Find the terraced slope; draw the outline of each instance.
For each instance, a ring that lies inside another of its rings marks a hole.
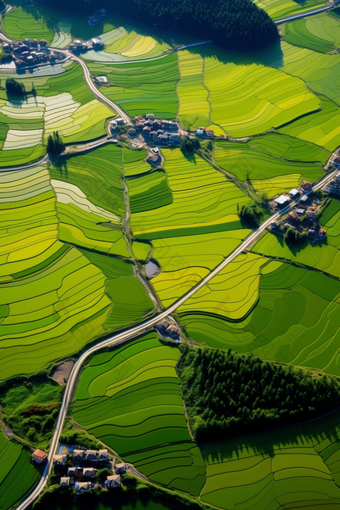
[[[0,510],[7,510],[12,508],[14,504],[21,500],[30,490],[37,481],[40,475],[38,470],[30,463],[31,456],[28,450],[24,449],[19,445],[11,442],[0,432],[0,459],[1,463],[0,476]]]
[[[207,464],[207,480],[200,494],[202,501],[227,510],[234,509],[244,510],[269,508],[273,510],[310,508],[334,510],[340,505],[339,454],[339,413],[337,412],[308,424],[304,426],[288,427],[279,430],[217,443],[206,444],[204,448]]]
[[[153,481],[198,495],[204,482],[204,464],[200,451],[191,439],[186,422],[180,388],[175,369],[180,352],[175,346],[165,346],[151,333],[128,345],[112,351],[96,355],[82,374],[72,409],[73,418],[89,431],[119,453],[125,461],[132,462],[136,468]]]
[[[332,16],[326,13],[323,13],[312,17],[294,21],[285,25],[285,41],[291,44],[308,48],[316,51],[328,53],[340,45],[340,27],[339,20]]]
[[[175,119],[178,107],[178,101],[176,93],[176,85],[179,78],[179,73],[177,63],[177,56],[173,54],[159,60],[154,60],[121,66],[98,64],[89,64],[89,69],[92,75],[97,76],[105,74],[110,82],[110,87],[101,87],[101,92],[124,109],[132,116],[140,114],[154,113],[158,117],[166,119]]]
[[[258,255],[249,253],[239,257],[205,287],[179,309],[181,322],[189,335],[199,342],[204,342],[214,347],[231,348],[240,352],[251,352],[263,358],[323,370],[331,374],[340,375],[339,326],[339,309],[340,285],[339,281],[319,273],[277,261],[271,261]]]
[[[256,4],[263,9],[275,20],[284,18],[288,16],[296,14],[296,13],[303,12],[321,7],[325,5],[325,2],[318,0],[306,0],[305,2],[301,3],[294,2],[293,0],[256,0]]]

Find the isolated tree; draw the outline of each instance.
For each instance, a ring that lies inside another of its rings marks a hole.
[[[23,83],[18,81],[13,78],[7,78],[6,81],[6,92],[9,97],[12,96],[20,98],[25,97],[26,93],[25,87]]]
[[[61,153],[65,148],[64,142],[62,140],[57,130],[52,135],[51,134],[48,136],[47,147],[47,152],[53,155],[57,155]]]

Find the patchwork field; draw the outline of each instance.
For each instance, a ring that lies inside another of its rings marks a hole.
[[[95,224],[96,217],[115,226],[120,219],[112,210],[120,214],[124,207],[120,180],[122,152],[110,146],[81,158],[73,158],[68,172],[57,183],[53,180],[59,201],[57,206],[47,167],[36,167],[20,171],[4,172],[0,175],[1,198],[0,203],[2,249],[0,255],[0,279],[3,285],[0,301],[1,331],[0,348],[1,380],[17,375],[34,373],[50,363],[80,350],[86,343],[101,335],[105,330],[118,327],[135,321],[153,310],[153,306],[145,290],[134,276],[132,266],[128,263],[110,259],[90,260],[97,254],[83,253],[59,240],[72,223],[77,221],[78,235],[84,231],[88,236],[88,225],[97,226],[94,237],[100,237],[100,228]],[[129,257],[122,234],[118,231],[121,238],[115,243],[110,239],[110,250]],[[64,206],[68,206],[70,224],[63,223]],[[82,238],[67,240],[73,244],[88,247]],[[105,204],[105,198],[108,203],[105,210],[95,203]],[[114,155],[118,155],[119,164],[114,166]]]
[[[215,143],[214,158],[216,164],[242,181],[248,181],[258,191],[265,191],[269,198],[298,186],[302,180],[316,181],[324,174],[323,170],[319,163],[311,162],[322,160],[323,164],[330,154],[321,150],[317,147],[310,144],[301,145],[298,151],[300,142],[291,138],[277,135],[268,135],[263,137],[256,138],[246,143],[237,143],[219,142]],[[292,161],[288,158],[294,159],[295,152],[299,152],[299,158],[302,162]],[[303,163],[304,154],[307,161]],[[271,155],[275,150],[276,154]]]
[[[30,39],[38,38],[39,39],[44,39],[51,43],[54,37],[55,31],[53,27],[59,22],[61,16],[57,12],[40,6],[24,4],[25,5],[19,5],[16,9],[5,16],[2,27],[4,32],[11,38],[18,40],[22,40],[26,37]]]
[[[339,312],[340,282],[321,273],[277,261],[271,261],[250,253],[242,256],[229,266],[229,273],[225,270],[182,306],[179,310],[181,321],[188,334],[196,340],[215,347],[235,349],[240,352],[251,352],[266,359],[319,369],[340,376]],[[241,257],[245,257],[249,270],[245,273],[241,273],[245,263]],[[239,277],[240,282],[236,288],[233,284]],[[236,267],[232,273],[230,266]]]
[[[243,137],[262,133],[274,127],[278,127],[298,117],[319,109],[320,105],[319,99],[307,90],[304,83],[301,79],[291,76],[294,72],[283,73],[279,70],[272,67],[268,67],[238,55],[222,53],[216,56],[216,51],[214,56],[206,56],[205,61],[204,84],[210,92],[209,99],[211,106],[211,120],[222,127],[227,134],[233,137]],[[301,74],[297,74],[302,78]]]
[[[96,355],[82,373],[72,409],[73,418],[88,431],[119,452],[125,461],[132,462],[136,468],[153,481],[198,495],[204,482],[205,469],[200,451],[191,438],[187,427],[179,383],[175,369],[180,353],[177,347],[162,345],[153,332],[132,343],[112,351]]]
[[[152,284],[165,307],[169,306],[188,291],[229,255],[242,241],[251,231],[246,229],[240,229],[214,233],[191,236],[177,237],[153,240],[154,251],[153,256],[161,266],[162,271],[159,275],[152,279]]]
[[[130,177],[144,174],[151,171],[151,166],[143,160],[148,156],[144,148],[140,150],[124,150],[124,156],[123,154],[124,162],[124,174],[126,177]]]
[[[199,234],[241,228],[241,224],[237,214],[237,204],[241,205],[249,200],[243,192],[202,159],[195,155],[190,159],[185,158],[179,149],[165,149],[163,153],[166,159],[165,168],[168,184],[173,197],[173,202],[165,206],[154,209],[133,214],[131,224],[134,235],[141,239],[156,239],[181,235]]]
[[[269,508],[273,510],[288,509],[316,508],[334,510],[340,503],[339,474],[340,470],[339,459],[339,413],[334,413],[328,416],[314,421],[304,426],[286,427],[279,430],[227,441],[208,444],[204,446],[207,465],[207,480],[200,494],[202,501],[226,510],[237,509],[244,510]]]
[[[106,75],[110,83],[110,87],[102,87],[101,91],[110,99],[126,110],[131,116],[135,116],[139,114],[153,113],[157,116],[167,119],[172,119],[176,117],[178,106],[178,101],[176,93],[176,85],[179,78],[179,72],[177,62],[177,56],[173,54],[159,60],[154,60],[133,64],[119,65],[89,64],[89,71],[95,76]]]
[[[211,124],[210,119],[210,105],[208,99],[208,91],[203,84],[203,74],[204,60],[200,54],[194,54],[186,50],[178,52],[178,62],[180,74],[180,80],[177,86],[177,92],[179,100],[179,107],[178,116],[179,120],[184,127],[188,129],[192,129],[197,128],[202,125],[207,127]]]
[[[321,7],[325,5],[325,2],[318,0],[307,0],[302,3],[298,3],[291,0],[256,0],[256,4],[261,8],[265,10],[274,20],[281,19],[294,14],[301,12],[303,12]]]
[[[30,452],[19,445],[11,442],[0,432],[0,458],[1,462],[0,479],[0,510],[8,510],[26,494],[38,480],[39,476],[39,472],[30,462],[31,457]]]
[[[328,14],[322,14],[304,19],[294,21],[285,25],[285,41],[291,44],[308,48],[317,51],[326,53],[331,51],[340,45],[340,24],[338,19]]]

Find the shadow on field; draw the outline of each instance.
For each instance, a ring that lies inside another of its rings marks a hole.
[[[284,56],[281,47],[280,40],[278,42],[258,51],[240,52],[223,50],[211,44],[188,48],[188,51],[193,54],[198,54],[204,57],[213,58],[224,64],[248,65],[255,64],[262,65],[279,69],[284,66]]]
[[[68,173],[67,158],[60,157],[56,157],[52,158],[50,154],[50,158],[52,163],[55,168],[55,169],[59,171],[61,177],[68,178]]]

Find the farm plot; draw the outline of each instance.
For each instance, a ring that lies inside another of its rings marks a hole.
[[[75,396],[76,400],[72,407],[73,418],[90,432],[119,453],[125,461],[132,462],[136,468],[153,481],[198,495],[204,482],[204,463],[199,449],[191,439],[187,426],[179,382],[174,368],[181,353],[177,348],[163,345],[152,332],[133,343],[110,352],[103,353],[94,357],[82,374]]]
[[[250,181],[255,190],[260,191],[265,191],[270,198],[284,191],[288,191],[293,188],[299,186],[299,182],[305,179],[313,182],[320,178],[323,174],[323,170],[320,165],[309,162],[295,162],[268,154],[269,153],[262,150],[266,143],[265,137],[260,137],[259,142],[257,138],[247,143],[237,143],[219,142],[215,143],[214,157],[216,164],[242,181]],[[281,138],[276,135],[270,135],[278,140]],[[267,146],[271,147],[271,140],[268,140]]]
[[[324,6],[326,2],[319,0],[307,0],[302,3],[298,3],[292,0],[255,0],[255,2],[258,6],[266,11],[274,20],[281,19],[294,14],[307,11],[313,9]]]
[[[153,256],[161,266],[162,271],[159,275],[152,279],[152,285],[159,296],[164,306],[167,307],[187,292],[204,277],[238,246],[241,242],[251,231],[246,229],[241,229],[222,232],[190,236],[176,237],[164,239],[157,239],[153,241],[154,250]]]
[[[106,74],[110,82],[111,86],[101,88],[102,93],[125,109],[131,116],[135,116],[139,114],[146,114],[152,112],[157,116],[166,119],[172,119],[176,118],[178,107],[178,101],[176,93],[176,85],[179,78],[179,74],[177,62],[177,56],[173,54],[159,60],[155,60],[121,66],[94,64],[89,64],[89,71],[95,76]]]
[[[167,182],[167,177],[165,171],[156,171],[141,177],[127,180],[127,183],[129,191],[131,213],[137,213],[167,206],[173,202],[173,197]]]
[[[14,10],[4,16],[3,27],[3,31],[11,38],[17,40],[22,40],[26,37],[30,39],[38,38],[39,39],[44,39],[51,43],[55,34],[54,26],[60,21],[60,14],[56,11],[36,5],[31,5],[25,4],[25,7],[19,6]]]
[[[284,65],[283,70],[290,75],[301,78],[313,92],[324,95],[331,99],[340,105],[339,77],[340,73],[340,54],[324,54],[315,52],[308,49],[298,47],[291,45],[286,42],[282,42],[281,47],[283,54]]]
[[[277,510],[284,508],[336,508],[340,503],[339,474],[339,413],[334,413],[327,417],[321,418],[304,426],[287,427],[279,430],[221,442],[204,445],[207,465],[207,479],[200,495],[202,501],[223,509],[258,510],[266,508]]]
[[[211,106],[211,118],[212,122],[221,126],[227,134],[233,137],[243,137],[262,133],[272,128],[276,128],[296,118],[319,109],[320,105],[319,99],[307,90],[303,81],[272,67],[267,67],[259,63],[255,63],[237,55],[229,54],[222,53],[218,58],[209,56],[205,58],[204,84],[210,92],[209,99]]]
[[[278,131],[281,133],[286,134],[318,145],[330,151],[334,151],[340,144],[340,130],[339,126],[340,120],[340,109],[335,102],[324,96],[320,96],[322,103],[322,110],[309,116],[303,117],[285,126]]]
[[[236,292],[241,293],[242,287],[246,287],[243,292],[250,304],[256,304],[251,311],[250,305],[241,313],[233,317],[229,302],[232,298],[236,301],[235,291],[230,292],[231,282],[227,281],[219,285],[221,279],[214,278],[200,296],[196,295],[185,303],[180,309],[181,322],[190,336],[213,347],[232,348],[240,352],[251,352],[266,359],[319,369],[335,375],[340,375],[339,310],[340,286],[339,281],[322,274],[277,261],[271,261],[264,265],[266,259],[262,259],[263,265],[261,275],[257,275],[237,287]],[[252,292],[251,284],[257,279],[256,296]],[[244,302],[240,299],[240,308]],[[216,282],[216,287],[211,286]]]
[[[204,60],[200,54],[194,54],[186,50],[178,52],[178,62],[180,73],[180,80],[177,86],[177,92],[179,100],[179,106],[178,115],[180,123],[187,129],[196,129],[201,125],[207,127],[211,124],[210,119],[210,105],[208,99],[208,91],[203,84],[203,79]]]
[[[136,237],[142,239],[154,239],[212,232],[242,228],[237,212],[237,204],[241,205],[249,200],[245,194],[201,158],[194,156],[190,159],[185,158],[179,149],[165,149],[163,153],[166,160],[165,168],[168,179],[168,184],[173,196],[173,202],[160,208],[133,214],[131,222],[132,229]]]
[[[339,20],[327,14],[322,14],[305,19],[296,20],[285,25],[285,41],[291,44],[308,48],[312,50],[326,53],[332,51],[336,47],[340,45],[340,27]]]
[[[33,467],[30,461],[31,456],[29,451],[23,448],[19,445],[11,442],[0,432],[0,458],[1,462],[0,479],[0,510],[7,510],[12,508],[15,503],[19,502],[38,480],[39,476],[39,471]]]
[[[147,153],[144,149],[140,150],[129,150],[125,149],[124,152],[124,173],[125,177],[135,176],[147,173],[151,171],[151,166],[143,160],[147,157]]]

